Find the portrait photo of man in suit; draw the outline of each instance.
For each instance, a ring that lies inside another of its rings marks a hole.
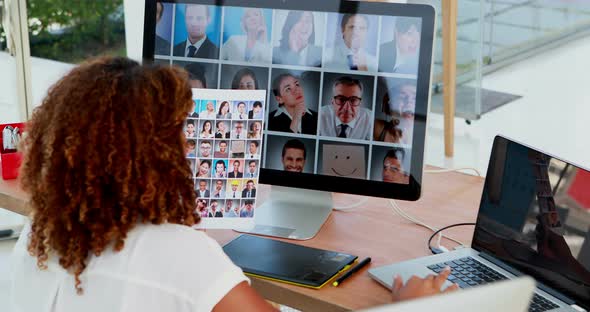
[[[372,151],[371,180],[389,183],[408,184],[410,179],[410,169],[411,160],[410,149],[406,149],[395,147],[393,148],[385,146],[373,146]]]
[[[225,198],[225,180],[215,180],[215,187],[213,190],[212,198]]]
[[[333,74],[325,75],[326,79],[324,90],[324,105],[321,110],[320,135],[325,136],[344,138],[363,140],[369,140],[372,133],[372,129],[371,120],[372,112],[369,108],[372,101],[372,92],[373,88],[372,81],[359,76],[333,76]],[[329,84],[330,80],[334,83]]]
[[[380,45],[379,62],[379,72],[385,72],[416,75],[418,70],[420,41],[421,33],[421,22],[419,18],[405,17],[395,17],[394,37],[393,40],[386,41]],[[387,27],[388,24],[393,24],[392,18],[383,18],[384,25],[382,28],[382,38],[387,38],[387,35],[391,36],[391,27]]]
[[[247,178],[256,178],[258,174],[258,161],[254,160],[250,160],[248,163],[248,167],[247,172],[244,173],[246,179]]]
[[[264,168],[269,169],[300,173],[314,173],[315,164],[316,140],[300,137],[294,138],[290,136],[274,135],[268,135],[265,145],[266,147]]]
[[[200,198],[209,198],[210,196],[210,192],[208,188],[208,182],[205,180],[199,180],[197,193],[197,197]]]
[[[184,40],[176,44],[173,49],[173,56],[217,59],[219,54],[219,48],[208,37],[206,32],[208,27],[212,22],[211,12],[209,7],[204,5],[186,4],[184,8],[184,15],[180,15],[184,18],[184,24],[187,36]],[[181,8],[180,4],[177,9]],[[176,23],[182,22],[181,20]],[[177,43],[179,40],[175,40]],[[176,15],[178,18],[179,14]]]
[[[263,109],[262,102],[258,101],[255,101],[252,106],[252,108],[248,113],[248,118],[251,119],[264,119]]]
[[[246,183],[246,187],[243,189],[242,194],[242,198],[254,198],[256,195],[256,189],[254,185],[255,185],[253,180],[248,180]]]
[[[361,14],[343,14],[339,20],[340,22],[337,29],[332,29],[338,36],[331,45],[334,45],[326,50],[325,66],[327,68],[341,70],[377,71],[377,60],[374,52],[377,44],[375,35],[377,27],[377,19]],[[335,19],[331,18],[329,22],[334,27],[333,23]]]

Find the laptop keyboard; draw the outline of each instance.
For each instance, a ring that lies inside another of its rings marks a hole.
[[[470,257],[466,257],[451,261],[431,265],[427,267],[436,273],[441,273],[446,266],[452,268],[451,273],[448,278],[449,281],[456,284],[461,288],[466,288],[470,287],[507,279],[506,277],[478,261]],[[547,311],[559,307],[559,306],[535,293],[528,311],[535,312]]]

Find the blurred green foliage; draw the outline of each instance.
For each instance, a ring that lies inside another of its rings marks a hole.
[[[123,10],[123,0],[27,0],[30,42],[32,56],[72,63],[78,63],[90,57],[101,55],[125,55],[125,40]]]

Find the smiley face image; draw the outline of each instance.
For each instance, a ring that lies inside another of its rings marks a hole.
[[[362,179],[366,178],[366,168],[365,151],[363,146],[326,144],[323,147],[323,159],[322,174],[326,175],[351,178],[358,178]]]

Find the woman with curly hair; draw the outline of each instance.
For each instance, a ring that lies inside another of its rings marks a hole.
[[[192,174],[184,154],[183,123],[192,106],[191,91],[186,72],[180,69],[154,66],[141,66],[136,62],[121,58],[101,58],[78,66],[50,88],[47,96],[33,114],[24,146],[25,158],[22,169],[22,186],[30,194],[31,218],[15,248],[12,293],[16,311],[172,311],[243,310],[243,302],[247,301],[250,309],[263,311],[273,309],[247,284],[248,280],[223,252],[219,245],[205,234],[190,227],[201,220],[195,212],[196,197],[192,180],[185,178]]]
[[[189,166],[184,155],[185,138],[183,132],[183,123],[191,107],[191,91],[186,72],[180,69],[148,65],[144,66],[124,58],[101,58],[78,66],[51,87],[41,105],[34,111],[23,146],[25,157],[21,171],[22,186],[30,195],[31,217],[13,251],[12,294],[13,311],[37,312],[66,311],[269,311],[274,309],[252,289],[243,273],[223,252],[217,242],[191,227],[200,221],[200,215],[195,213],[196,196]]]

